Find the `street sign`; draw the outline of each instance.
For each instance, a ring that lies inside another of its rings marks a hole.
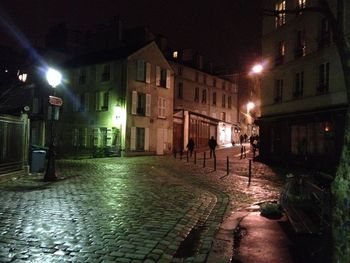
[[[56,106],[62,106],[63,102],[63,100],[61,98],[53,96],[49,96],[49,104]]]

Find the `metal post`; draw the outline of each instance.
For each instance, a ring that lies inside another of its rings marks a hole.
[[[54,107],[56,106],[51,105],[51,111],[50,130],[50,143],[48,153],[48,158],[45,176],[44,177],[44,181],[53,181],[57,180],[57,178],[55,168],[55,154],[56,156],[55,147],[55,134],[54,115],[55,111]]]
[[[229,156],[227,156],[226,160],[227,174],[228,176],[229,172]]]
[[[247,147],[243,146],[244,156],[245,159],[246,157],[246,148]]]
[[[251,160],[249,160],[249,172],[248,177],[249,175],[248,186],[249,186],[251,182],[252,171],[251,170]]]
[[[194,164],[196,164],[196,151],[194,151]]]
[[[206,152],[204,152],[203,165],[204,168],[206,165]]]

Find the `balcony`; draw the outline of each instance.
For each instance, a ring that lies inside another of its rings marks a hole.
[[[136,111],[138,115],[145,115],[145,109],[143,108],[138,107]]]
[[[319,95],[323,94],[328,93],[328,84],[326,83],[321,83],[316,87],[316,91],[317,95]]]
[[[294,52],[295,58],[299,58],[302,57],[306,55],[306,46],[304,45],[305,46],[300,46],[296,48]]]

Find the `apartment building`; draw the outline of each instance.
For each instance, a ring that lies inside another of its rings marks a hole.
[[[317,6],[318,1],[312,0],[266,0],[264,8],[268,10],[293,10],[297,12],[280,12],[277,16],[264,17],[262,46],[263,58],[267,63],[267,68],[262,79],[261,98],[261,117],[258,122],[260,127],[261,149],[260,153],[263,159],[288,161],[310,166],[320,169],[330,170],[335,166],[341,149],[345,116],[347,104],[344,77],[337,49],[333,42],[332,33],[328,19],[320,13],[302,11],[307,7]]]
[[[177,149],[184,149],[187,144],[189,138],[193,138],[197,148],[208,147],[208,140],[212,135],[217,141],[218,145],[222,145],[230,143],[238,138],[237,91],[237,86],[225,79],[218,77],[203,70],[189,66],[184,63],[176,62],[172,60],[170,63],[174,71],[175,76],[174,97],[174,144]]]
[[[64,103],[57,133],[59,144],[57,149],[61,152],[92,152],[95,156],[113,153],[131,155],[156,154],[160,155],[170,153],[172,149],[173,110],[173,92],[174,74],[169,64],[154,42],[152,42],[141,47],[125,47],[105,52],[98,52],[82,56],[70,61],[66,65],[69,82],[62,93]]]

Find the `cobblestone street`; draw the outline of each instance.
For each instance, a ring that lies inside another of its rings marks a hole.
[[[215,172],[208,166],[204,168],[198,163],[188,162],[170,157],[136,157],[134,158],[114,158],[83,160],[63,160],[58,162],[58,181],[53,183],[42,182],[42,175],[32,175],[0,184],[0,197],[2,201],[0,208],[0,262],[206,262],[216,233],[224,217],[231,211],[263,199],[275,199],[278,194],[279,184],[267,184],[264,177],[275,175],[265,165],[258,168],[266,174],[260,177],[253,178],[251,185],[247,187],[247,177],[233,173],[226,175],[221,164]],[[179,247],[191,230],[201,228],[198,241],[193,249],[198,252],[193,255],[177,253]],[[218,159],[222,159],[232,148],[218,150]],[[243,164],[239,158],[235,158],[234,162]]]

